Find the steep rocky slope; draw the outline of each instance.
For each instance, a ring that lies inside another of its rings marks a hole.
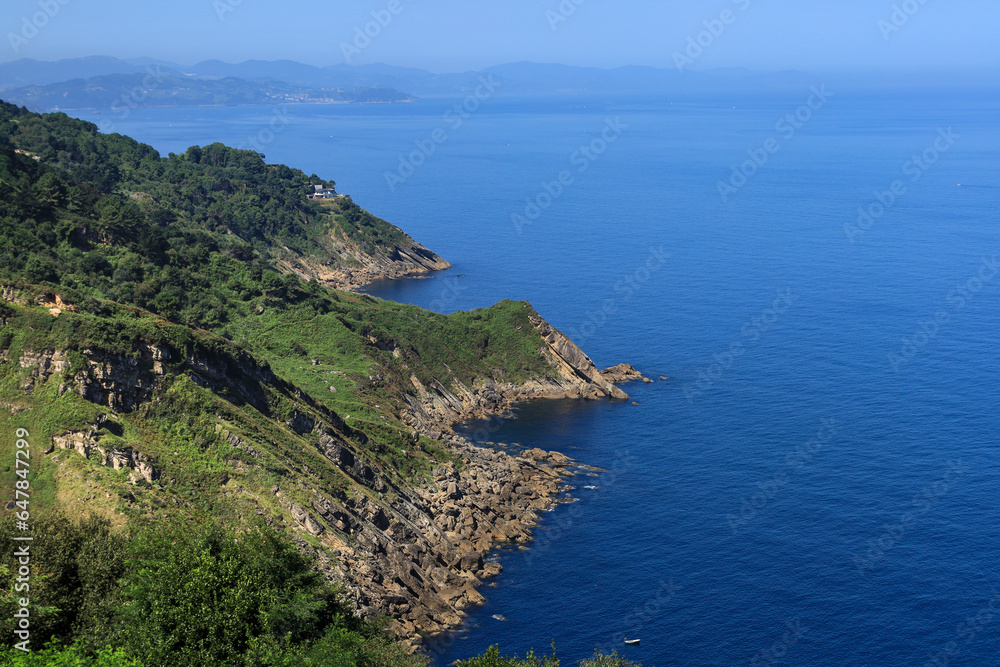
[[[519,383],[498,382],[485,378],[470,387],[455,379],[449,389],[439,382],[427,386],[414,377],[409,378],[416,392],[407,396],[409,424],[431,434],[437,430],[451,432],[450,426],[459,421],[484,417],[505,412],[516,402],[536,398],[595,398],[627,399],[628,395],[614,384],[611,378],[604,375],[575,343],[542,318],[532,309],[527,319],[540,334],[545,345],[539,351],[549,363],[548,372]]]
[[[456,420],[506,411],[515,400],[543,397],[625,398],[626,394],[605,379],[580,349],[532,310],[527,318],[543,338],[550,372],[521,383],[495,381],[487,376],[470,388],[455,378],[445,377],[428,387],[416,380],[398,407],[398,418],[413,428],[406,455],[424,462],[425,474],[404,478],[379,454],[390,447],[349,424],[351,416],[340,414],[248,353],[211,336],[180,347],[169,342],[174,325],[164,324],[157,341],[137,341],[129,353],[86,347],[53,348],[25,333],[48,321],[68,326],[81,316],[68,309],[56,315],[10,288],[3,293],[18,305],[10,314],[6,346],[0,353],[0,387],[18,421],[46,440],[46,457],[38,463],[65,502],[85,502],[93,511],[142,521],[165,511],[199,513],[205,505],[224,508],[236,520],[256,516],[291,533],[331,578],[340,581],[363,615],[390,615],[393,629],[406,639],[442,631],[461,622],[464,608],[484,601],[476,586],[501,570],[486,557],[501,542],[527,542],[541,512],[559,499],[565,476],[573,474],[573,462],[560,455],[535,452],[517,456],[469,442],[448,432]],[[198,452],[177,450],[176,441],[165,440],[163,404],[180,402],[179,417],[200,424]],[[212,480],[197,486],[198,499],[183,491],[195,467],[215,470]],[[75,419],[42,420],[56,405],[61,412],[71,408]],[[151,429],[154,418],[164,423]]]
[[[397,228],[361,209],[347,197],[307,201],[306,191],[331,184],[282,165],[265,165],[258,154],[215,144],[163,158],[152,148],[61,115],[39,116],[0,103],[0,402],[11,430],[23,428],[32,434],[32,507],[60,506],[72,515],[100,514],[119,524],[217,521],[238,532],[260,521],[289,533],[329,577],[340,581],[363,615],[388,614],[401,637],[439,632],[460,622],[465,608],[482,600],[476,585],[500,569],[487,556],[497,543],[527,541],[540,512],[558,500],[574,462],[538,451],[516,455],[466,442],[451,429],[456,421],[506,412],[515,401],[534,398],[627,399],[613,383],[637,377],[629,366],[599,371],[583,351],[524,302],[504,301],[492,307],[447,316],[342,290],[371,280],[438,270],[449,264]],[[13,461],[13,439],[0,440],[0,455]],[[13,501],[13,486],[0,486],[0,504]]]
[[[312,255],[285,255],[276,263],[283,271],[294,274],[306,281],[314,279],[325,286],[337,289],[352,290],[377,280],[391,279],[423,274],[450,268],[451,264],[407,235],[402,233],[387,243],[366,248],[340,229],[332,229],[319,238],[325,252],[323,258]]]

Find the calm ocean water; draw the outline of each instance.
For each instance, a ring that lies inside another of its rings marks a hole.
[[[983,93],[862,95],[832,88],[825,103],[805,89],[747,97],[534,100],[497,95],[463,118],[448,100],[424,100],[411,105],[150,110],[83,116],[171,152],[215,141],[256,147],[275,161],[338,180],[338,189],[450,260],[456,268],[432,278],[375,286],[374,294],[447,312],[488,305],[503,298],[524,299],[579,342],[600,366],[629,361],[657,382],[624,386],[638,404],[576,401],[538,402],[520,406],[514,419],[489,426],[491,440],[559,450],[605,471],[574,479],[576,501],[545,515],[532,548],[500,553],[505,572],[483,591],[490,602],[470,614],[466,628],[433,646],[439,666],[499,644],[505,653],[555,648],[569,666],[599,648],[614,648],[645,665],[900,665],[997,665],[1000,646],[1000,591],[1000,276],[995,261],[1000,252],[1000,96]],[[750,174],[722,200],[718,183],[732,178],[734,167]],[[623,647],[622,637],[643,639],[640,647]]]

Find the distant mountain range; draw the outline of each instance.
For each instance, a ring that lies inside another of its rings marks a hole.
[[[276,81],[252,81],[229,77],[218,79],[203,79],[170,75],[154,69],[151,73],[112,74],[43,85],[27,86],[0,92],[6,101],[37,111],[50,111],[64,109],[111,109],[176,106],[312,103],[380,103],[410,101],[409,95],[387,88],[335,89],[312,88]]]
[[[383,65],[337,65],[318,67],[288,60],[267,61],[251,60],[232,65],[215,59],[189,66],[148,58],[125,60],[109,57],[87,57],[48,62],[26,59],[0,64],[0,97],[39,111],[61,108],[105,108],[128,95],[132,107],[209,104],[254,104],[304,102],[396,102],[418,97],[470,95],[486,82],[507,94],[600,93],[625,93],[640,92],[680,94],[714,91],[732,92],[806,88],[811,84],[830,83],[838,77],[822,77],[797,71],[760,72],[744,69],[722,69],[695,71],[636,66],[607,69],[526,62],[506,64],[469,72],[438,74],[421,69]],[[881,74],[857,75],[850,79],[853,85],[878,88],[918,85],[948,85],[975,84],[983,78],[978,74],[914,73],[908,76]]]
[[[469,72],[438,74],[421,69],[383,65],[338,65],[318,67],[287,60],[271,61],[250,60],[235,65],[212,59],[189,67],[148,58],[125,60],[108,57],[88,57],[49,62],[26,59],[0,64],[0,95],[7,100],[40,112],[58,109],[107,108],[117,103],[133,107],[214,104],[224,105],[330,101],[353,102],[393,102],[410,100],[410,95],[423,97],[468,95],[486,84],[502,89],[504,94],[635,92],[677,92],[710,89],[753,89],[807,85],[811,83],[802,72],[757,73],[746,70],[716,70],[709,72],[686,72],[648,67],[625,67],[612,70],[526,62],[507,64]]]

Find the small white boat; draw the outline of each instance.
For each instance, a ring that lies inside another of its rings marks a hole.
[[[640,639],[625,639],[624,641],[625,645],[633,646],[637,646],[640,645]]]

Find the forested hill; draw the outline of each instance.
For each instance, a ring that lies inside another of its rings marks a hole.
[[[0,274],[5,279],[24,278],[33,283],[55,274],[76,274],[80,241],[109,243],[146,260],[129,255],[124,259],[134,275],[148,261],[169,264],[179,275],[174,284],[197,286],[209,253],[219,251],[238,262],[254,258],[308,278],[315,277],[335,287],[346,287],[373,279],[446,268],[448,264],[394,226],[368,213],[346,197],[323,200],[307,200],[315,185],[333,188],[335,183],[282,165],[267,165],[256,151],[230,149],[220,144],[189,148],[184,154],[161,157],[154,148],[118,134],[102,135],[95,125],[60,114],[39,115],[0,102],[0,196],[14,208],[7,211],[2,222],[4,243]],[[148,284],[134,298],[141,307],[157,301],[166,312],[199,310],[199,317],[211,317],[210,306],[191,303],[191,293],[164,292],[166,285]],[[51,249],[28,263],[27,252],[34,242],[24,236],[30,232],[18,221],[27,217],[38,221]],[[116,280],[116,288],[128,291],[134,280]]]
[[[502,412],[514,401],[534,397],[627,397],[610,382],[634,376],[615,368],[606,378],[585,354],[523,302],[505,301],[487,309],[443,315],[329,287],[374,276],[447,265],[398,229],[344,199],[308,200],[305,193],[334,184],[219,143],[163,158],[152,148],[61,114],[41,116],[4,104],[0,109],[0,418],[30,451],[30,467],[15,469],[15,437],[0,439],[0,466],[19,483],[0,485],[0,504],[19,514],[0,513],[0,534],[32,530],[32,640],[37,651],[50,639],[76,645],[61,656],[59,646],[24,659],[14,646],[15,598],[0,594],[0,664],[33,667],[52,664],[200,667],[204,665],[410,667],[427,664],[380,630],[412,642],[459,624],[465,607],[484,600],[474,587],[500,570],[484,558],[499,541],[527,541],[541,511],[556,501],[562,476],[538,449],[527,459],[476,446],[450,431],[456,420]],[[0,593],[20,566],[9,549],[0,556]],[[470,665],[508,665],[489,656]],[[119,653],[97,657],[109,644]]]

